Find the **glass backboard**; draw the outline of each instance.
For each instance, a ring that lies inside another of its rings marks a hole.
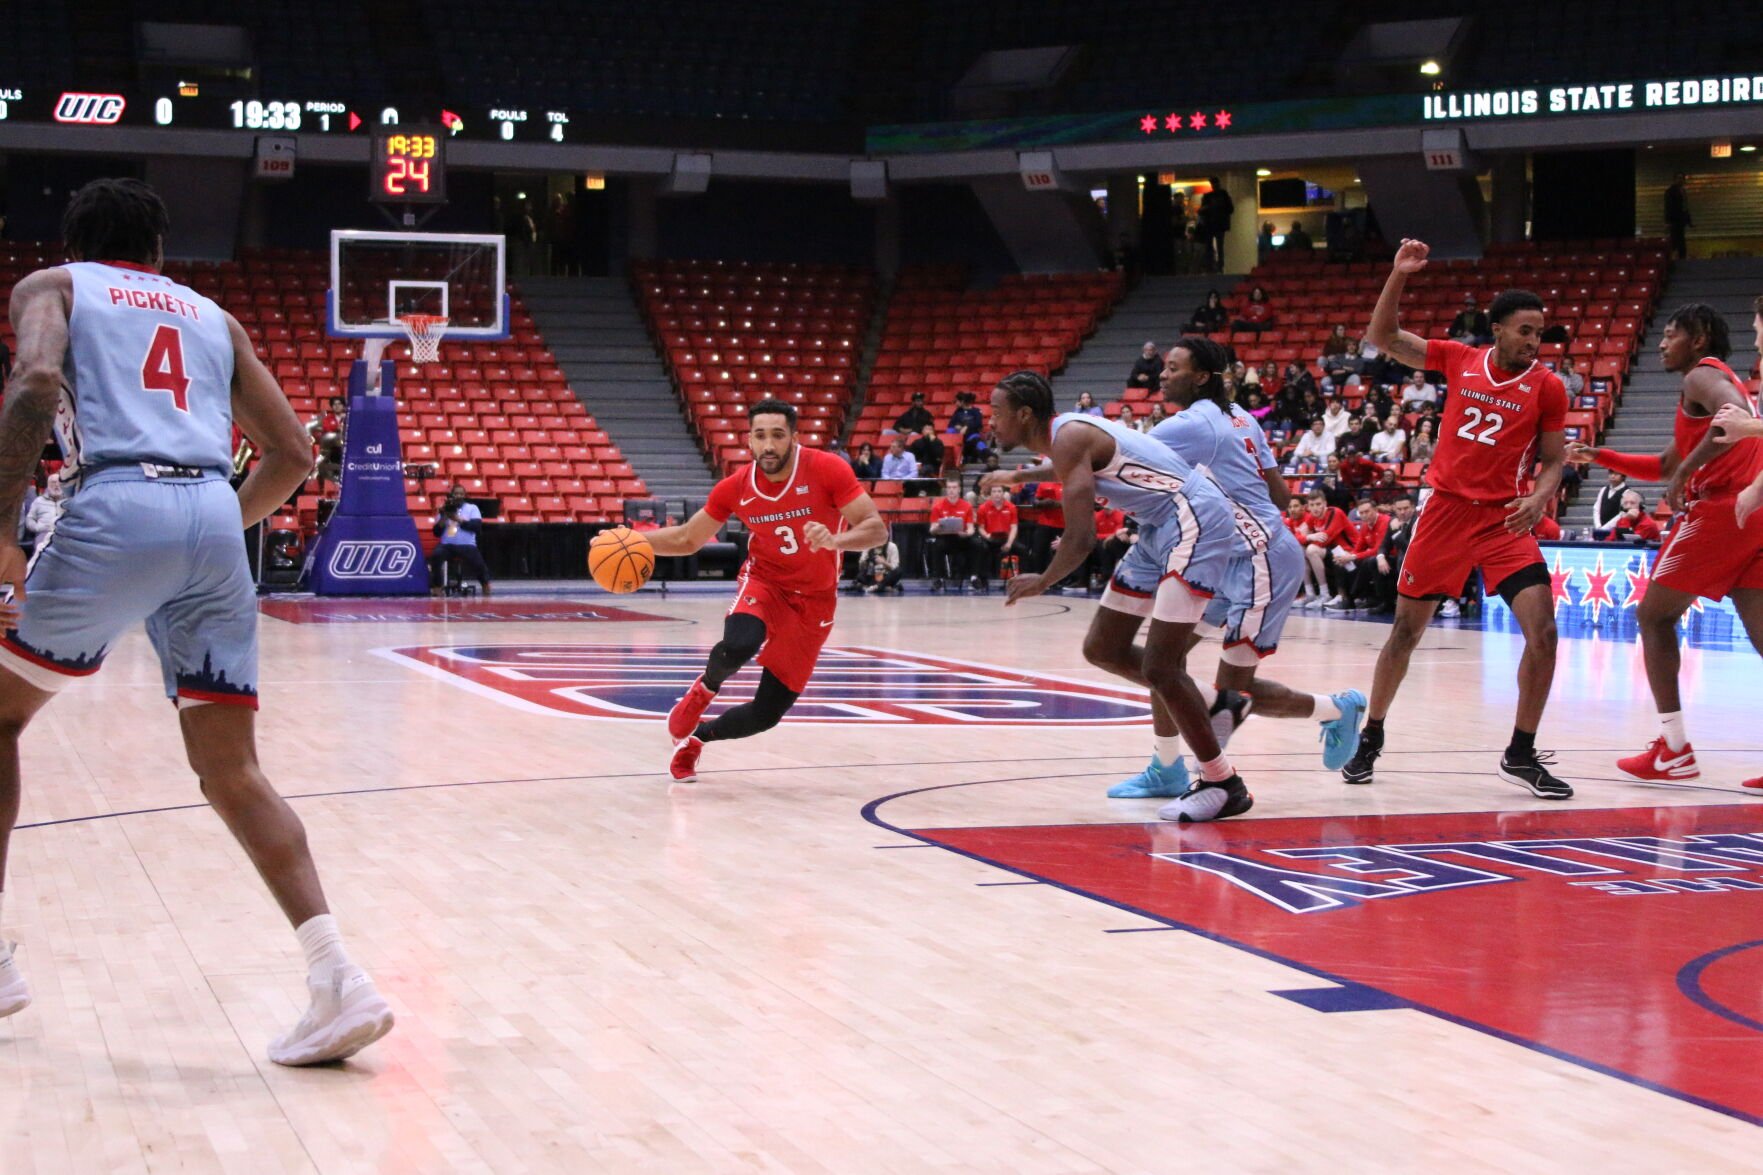
[[[410,314],[440,315],[448,318],[447,338],[499,339],[509,336],[509,302],[506,292],[505,238],[500,235],[421,233],[333,229],[331,236],[331,285],[327,297],[327,329],[330,336],[349,338],[403,337],[397,318]]]

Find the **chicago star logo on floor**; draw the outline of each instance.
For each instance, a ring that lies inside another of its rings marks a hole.
[[[1142,692],[948,658],[867,647],[824,649],[808,687],[784,721],[818,723],[1063,726],[1123,726],[1149,723],[1149,706]],[[554,644],[424,645],[376,650],[378,655],[518,708],[577,718],[660,721],[703,670],[708,648],[693,646]],[[750,699],[759,675],[748,669],[725,683],[710,714]]]

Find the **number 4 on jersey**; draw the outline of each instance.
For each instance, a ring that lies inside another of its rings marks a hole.
[[[143,390],[169,393],[177,410],[188,413],[187,391],[191,380],[186,376],[180,328],[170,325],[160,325],[156,330],[144,359],[141,377]]]

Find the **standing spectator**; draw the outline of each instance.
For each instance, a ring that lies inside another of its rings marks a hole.
[[[1479,309],[1473,293],[1465,293],[1463,300],[1463,307],[1453,319],[1447,332],[1449,338],[1477,346],[1486,345],[1492,341],[1491,327],[1486,313]]]
[[[975,510],[962,496],[960,480],[952,479],[945,482],[943,496],[931,504],[927,561],[931,577],[931,591],[938,594],[947,586],[957,590],[963,580],[973,576],[975,587],[978,582],[975,567]]]
[[[877,457],[871,444],[863,443],[851,458],[851,462],[854,474],[859,479],[872,480],[882,477],[882,461]]]
[[[1234,209],[1234,202],[1218,176],[1210,177],[1210,190],[1201,197],[1197,221],[1200,240],[1205,249],[1206,268],[1212,272],[1224,272],[1225,237],[1230,230]]]
[[[1407,459],[1407,435],[1401,427],[1401,419],[1392,413],[1384,421],[1382,429],[1371,438],[1369,448],[1370,456],[1374,461],[1399,464]]]
[[[985,421],[983,415],[976,405],[976,395],[971,392],[961,392],[956,396],[957,406],[950,419],[949,432],[958,436],[958,441],[950,446],[959,452],[961,462],[980,460],[988,449],[985,437]]]
[[[1327,434],[1321,416],[1311,421],[1309,429],[1299,439],[1293,451],[1288,471],[1295,473],[1311,473],[1323,468],[1328,457],[1333,454],[1335,447],[1335,438]]]
[[[1382,546],[1373,564],[1375,574],[1370,583],[1374,602],[1369,610],[1374,614],[1390,614],[1394,611],[1397,588],[1397,576],[1412,535],[1416,511],[1413,498],[1403,495],[1395,498],[1391,506],[1391,517]]]
[[[1356,513],[1341,543],[1329,555],[1334,564],[1340,589],[1337,599],[1329,607],[1345,610],[1367,607],[1376,597],[1376,558],[1381,551],[1390,526],[1390,516],[1381,513],[1370,498],[1358,502]]]
[[[1136,532],[1129,527],[1128,519],[1122,510],[1104,506],[1095,512],[1096,544],[1089,559],[1089,590],[1094,593],[1100,593],[1112,578],[1116,567],[1136,539]]]
[[[579,272],[580,264],[577,254],[577,238],[574,199],[570,193],[558,192],[553,195],[548,212],[547,227],[551,250],[551,274],[559,276],[572,276]]]
[[[1383,469],[1369,458],[1355,445],[1347,447],[1344,451],[1337,448],[1336,458],[1339,462],[1337,475],[1353,501],[1367,493],[1377,480]]]
[[[979,561],[980,591],[988,589],[990,578],[1000,574],[1002,557],[1016,552],[1019,525],[1017,507],[1010,500],[1008,487],[994,485],[987,499],[977,509],[977,523],[980,536],[985,546]]]
[[[1341,540],[1347,531],[1348,522],[1344,511],[1328,504],[1328,499],[1321,489],[1312,489],[1307,496],[1307,508],[1296,532],[1306,557],[1306,566],[1300,607],[1315,607],[1321,604],[1333,605],[1339,602],[1331,590],[1331,566],[1328,554]]]
[[[1076,412],[1087,415],[1096,416],[1104,415],[1103,408],[1095,402],[1093,395],[1089,391],[1081,392],[1074,408]]]
[[[1401,390],[1402,406],[1405,411],[1434,406],[1437,400],[1437,389],[1426,381],[1425,373],[1421,371],[1413,371]]]
[[[1323,475],[1311,488],[1322,493],[1330,506],[1343,512],[1350,510],[1355,500],[1355,496],[1342,477],[1342,456],[1337,452],[1326,459]]]
[[[1620,541],[1631,537],[1649,542],[1658,542],[1661,536],[1660,524],[1644,511],[1644,502],[1638,490],[1628,489],[1621,494],[1620,507],[1608,536],[1611,541]]]
[[[1251,288],[1248,302],[1245,306],[1241,315],[1232,324],[1232,330],[1260,333],[1269,329],[1275,324],[1275,316],[1264,288],[1257,284]]]
[[[904,438],[896,436],[890,444],[889,452],[881,463],[881,478],[888,480],[899,480],[904,481],[916,478],[919,472],[918,462],[914,455],[906,450]]]
[[[897,417],[894,425],[895,431],[912,436],[920,434],[926,425],[934,425],[934,418],[925,405],[925,397],[923,393],[913,393],[910,406]]]
[[[476,505],[468,501],[463,485],[454,484],[436,516],[432,529],[439,542],[429,558],[432,592],[441,591],[441,576],[444,565],[464,565],[463,570],[468,571],[479,581],[483,594],[489,596],[491,589],[488,568],[478,547],[478,538],[481,528],[481,513]]]
[[[901,582],[903,570],[898,549],[891,537],[865,552],[859,562],[857,578],[853,586],[860,585],[865,594],[879,594],[891,590],[902,593]]]
[[[1134,362],[1126,386],[1130,388],[1151,389],[1158,386],[1163,366],[1163,360],[1153,341],[1146,341],[1142,347],[1140,356]]]
[[[1260,233],[1257,238],[1257,265],[1265,265],[1275,250],[1275,229],[1272,221],[1262,222]]]
[[[503,232],[507,242],[509,275],[529,276],[534,270],[534,260],[538,239],[538,228],[534,218],[530,200],[522,192],[510,206],[503,224]]]
[[[1314,243],[1300,222],[1294,221],[1281,246],[1282,251],[1305,255],[1313,254],[1314,248]]]
[[[1693,224],[1687,201],[1684,175],[1679,173],[1664,193],[1664,218],[1668,227],[1672,248],[1675,256],[1680,259],[1687,257],[1687,228]]]
[[[1197,308],[1187,327],[1189,332],[1197,334],[1207,334],[1224,330],[1229,322],[1229,314],[1217,289],[1213,289],[1208,292],[1204,303]]]
[[[1416,423],[1413,435],[1408,442],[1408,460],[1430,464],[1436,444],[1436,422],[1430,418],[1423,418]]]
[[[1614,470],[1608,470],[1606,486],[1601,487],[1592,504],[1592,525],[1595,532],[1604,532],[1615,526],[1624,509],[1623,500],[1626,493],[1630,492],[1626,475]],[[1608,537],[1602,533],[1598,533],[1599,538]]]
[[[938,436],[934,425],[926,423],[907,447],[915,459],[921,476],[929,477],[938,475],[941,471],[945,455],[945,445]]]
[[[1321,419],[1324,433],[1336,443],[1332,446],[1338,450],[1342,438],[1347,435],[1353,423],[1352,418],[1345,410],[1343,402],[1339,397],[1329,398],[1327,406]]]

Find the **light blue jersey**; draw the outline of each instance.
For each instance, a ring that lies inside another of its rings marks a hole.
[[[1257,420],[1239,406],[1231,405],[1228,413],[1211,400],[1202,400],[1158,424],[1149,434],[1192,466],[1204,466],[1228,498],[1253,515],[1270,536],[1285,527],[1281,511],[1273,505],[1262,471],[1279,467],[1277,461]]]
[[[1062,428],[1074,426],[1094,428],[1106,432],[1115,442],[1115,453],[1106,467],[1095,471],[1098,497],[1135,519],[1142,526],[1158,526],[1176,517],[1182,505],[1179,499],[1197,494],[1207,498],[1218,496],[1218,491],[1186,461],[1149,436],[1104,418],[1074,412],[1057,415],[1050,426],[1054,439]]]
[[[225,315],[214,301],[162,275],[131,265],[78,261],[64,267],[72,279],[73,297],[69,323],[69,352],[63,367],[67,382],[56,419],[56,435],[67,465],[79,470],[145,462],[230,473],[232,457],[232,389],[235,353]]]

